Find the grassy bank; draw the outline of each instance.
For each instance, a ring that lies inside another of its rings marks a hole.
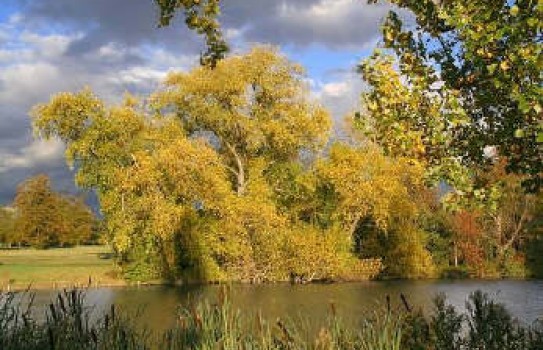
[[[7,250],[0,250],[0,286],[4,291],[8,288],[21,289],[30,286],[40,289],[69,287],[88,284],[90,279],[93,285],[123,285],[124,281],[116,276],[109,248],[105,246],[82,246],[71,248],[61,248],[42,250],[27,249]]]

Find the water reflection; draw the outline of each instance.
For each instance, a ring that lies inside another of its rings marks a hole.
[[[352,322],[380,307],[384,307],[387,294],[391,297],[393,307],[401,307],[400,293],[404,293],[412,306],[421,307],[427,311],[431,310],[433,297],[439,293],[446,293],[448,302],[465,311],[465,303],[470,293],[478,289],[489,294],[494,299],[505,304],[513,315],[523,322],[530,323],[543,315],[543,281],[395,281],[393,282],[372,282],[329,284],[294,285],[286,284],[260,285],[232,285],[228,287],[230,299],[235,307],[240,309],[248,315],[254,315],[260,311],[264,317],[273,320],[279,317],[302,318],[309,321],[322,320],[330,311],[332,303],[339,314]],[[208,299],[215,301],[221,287],[213,285],[207,286],[106,288],[92,289],[88,292],[87,298],[88,304],[95,305],[97,313],[114,303],[123,309],[140,311],[143,315],[142,320],[153,330],[162,330],[174,325],[178,306],[188,304],[190,300]],[[54,295],[54,291],[39,291],[35,300],[36,305],[46,305]]]

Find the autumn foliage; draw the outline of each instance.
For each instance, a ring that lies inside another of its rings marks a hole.
[[[202,67],[187,73],[171,73],[162,89],[151,95],[148,104],[128,95],[120,106],[108,107],[88,89],[75,94],[64,93],[53,97],[50,103],[37,106],[33,111],[35,129],[44,137],[58,137],[67,144],[66,159],[77,168],[76,180],[79,186],[97,191],[108,232],[108,239],[126,276],[133,279],[166,278],[173,279],[265,281],[288,280],[306,281],[352,276],[360,267],[354,248],[354,234],[362,218],[372,216],[384,231],[400,229],[402,222],[414,227],[418,213],[412,194],[421,186],[421,168],[407,159],[386,157],[377,147],[335,144],[326,153],[324,147],[329,141],[330,120],[327,111],[309,98],[302,68],[270,48],[256,48],[247,54],[224,59],[213,69]],[[419,250],[423,268],[408,272],[413,277],[431,274],[431,259],[424,247],[424,241],[419,234],[410,247]],[[399,250],[390,258],[399,259],[412,252]],[[408,240],[413,230],[407,230],[401,237]]]
[[[3,228],[2,243],[9,245],[28,246],[39,248],[45,248],[63,246],[69,246],[92,243],[96,241],[96,228],[97,222],[91,210],[80,198],[55,192],[52,188],[49,178],[42,174],[28,179],[18,186],[12,208],[1,210],[4,215],[0,218]]]

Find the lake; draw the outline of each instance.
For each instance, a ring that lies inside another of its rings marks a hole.
[[[447,281],[437,280],[433,281],[374,281],[351,283],[297,285],[285,284],[247,285],[232,285],[228,287],[230,299],[235,307],[250,315],[255,315],[259,310],[267,319],[274,320],[278,317],[295,319],[301,316],[306,321],[317,320],[321,321],[330,311],[332,303],[339,314],[348,320],[355,320],[386,304],[386,295],[390,295],[393,307],[401,307],[400,293],[404,294],[411,305],[415,307],[421,307],[426,311],[431,310],[433,296],[445,292],[448,302],[465,311],[465,303],[470,293],[478,289],[489,294],[494,300],[504,303],[512,314],[522,322],[529,323],[543,316],[543,281],[502,280],[496,281],[479,281],[475,280]],[[123,309],[140,310],[143,314],[146,325],[155,330],[162,330],[174,325],[178,306],[188,304],[190,300],[208,299],[212,301],[216,300],[221,286],[213,285],[197,286],[167,287],[162,286],[105,288],[90,289],[87,293],[87,301],[98,309],[107,308],[113,303]],[[43,307],[50,301],[55,291],[36,291],[35,303],[43,312]]]

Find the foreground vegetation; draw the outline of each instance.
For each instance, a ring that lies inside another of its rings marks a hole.
[[[522,325],[514,321],[503,305],[495,303],[479,291],[471,295],[467,304],[468,313],[460,314],[441,297],[436,298],[434,313],[425,317],[421,312],[413,311],[404,298],[402,309],[395,309],[389,305],[364,319],[356,326],[343,322],[332,306],[330,316],[325,320],[320,320],[321,329],[313,335],[296,322],[279,320],[271,322],[257,315],[251,318],[232,308],[223,292],[214,303],[204,302],[179,309],[177,327],[158,335],[136,325],[138,320],[113,306],[103,314],[97,315],[84,302],[85,293],[81,290],[72,290],[59,293],[46,309],[46,316],[37,321],[33,314],[30,294],[0,293],[0,348],[8,350],[52,349],[222,349],[226,350],[249,349],[317,349],[410,350],[422,349],[451,350],[471,349],[500,350],[534,350],[543,348],[543,326],[537,322],[532,326]]]
[[[83,246],[79,247],[48,249],[49,250],[27,249],[0,250],[0,288],[26,289],[29,285],[35,288],[57,288],[88,284],[90,278],[93,285],[118,285],[123,284],[122,279],[116,277],[115,270],[110,249],[105,246]]]

